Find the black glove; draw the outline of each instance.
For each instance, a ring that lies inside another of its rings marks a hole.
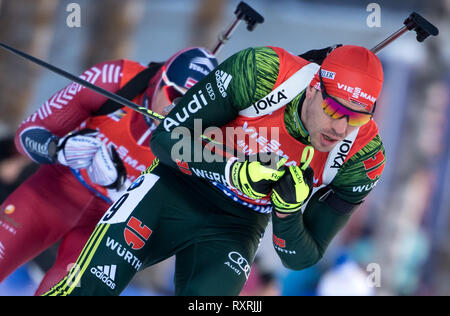
[[[321,65],[329,53],[338,47],[342,46],[342,44],[336,44],[331,46],[320,49],[311,50],[304,53],[298,56],[300,57],[307,60],[308,61]]]

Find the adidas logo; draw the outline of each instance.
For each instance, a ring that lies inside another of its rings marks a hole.
[[[232,79],[232,75],[229,74],[221,70],[217,70],[215,73],[217,85],[219,91],[223,98],[227,97],[227,95],[226,91],[228,87],[230,82]]]
[[[98,278],[110,288],[113,290],[115,289],[116,285],[114,282],[115,280],[116,271],[117,267],[116,265],[104,265],[102,266],[92,267],[90,271],[93,274]]]

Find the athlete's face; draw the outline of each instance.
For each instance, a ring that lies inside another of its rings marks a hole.
[[[312,146],[317,150],[323,152],[328,152],[332,150],[336,144],[346,137],[359,127],[350,126],[346,117],[343,117],[339,119],[334,119],[325,113],[322,107],[323,98],[321,92],[313,87],[309,86],[306,90],[306,98],[302,107],[301,118],[302,122],[309,133]],[[336,98],[338,101],[352,109],[358,110],[353,104],[341,98]]]

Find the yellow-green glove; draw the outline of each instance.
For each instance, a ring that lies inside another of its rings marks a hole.
[[[274,185],[271,197],[271,201],[274,208],[277,212],[291,214],[289,213],[294,213],[300,210],[303,204],[308,198],[312,192],[314,171],[309,165],[312,159],[314,150],[311,146],[307,146],[304,151],[302,157],[302,167],[294,166],[290,166],[282,178]]]
[[[236,161],[230,167],[230,182],[234,187],[249,197],[255,199],[259,199],[268,195],[272,190],[273,185],[284,175],[285,171],[284,163],[288,160],[285,158],[279,159],[279,157],[274,154],[266,154],[263,160],[260,154],[248,157],[250,158],[242,162]]]

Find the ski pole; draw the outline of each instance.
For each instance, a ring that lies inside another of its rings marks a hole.
[[[144,115],[156,120],[160,121],[164,120],[164,116],[132,102],[125,98],[101,88],[66,71],[37,58],[23,52],[10,46],[0,42],[0,46],[9,51],[28,60],[52,71],[68,79],[92,90],[120,104],[128,107]],[[419,42],[423,41],[430,35],[436,36],[439,32],[437,28],[414,11],[404,22],[405,26],[401,29],[390,36],[370,50],[376,53],[378,52],[396,39],[407,31],[410,30],[415,30]],[[254,27],[256,23],[248,25]]]
[[[48,63],[44,61],[19,50],[0,42],[0,47],[5,49],[34,63],[39,65],[68,79],[94,91],[120,104],[130,108],[142,114],[150,117],[153,119],[160,121],[164,120],[165,117],[144,107],[138,105],[125,98],[104,89],[95,85],[72,74],[62,69]]]
[[[381,42],[372,48],[371,51],[375,54],[401,36],[408,31],[413,30],[415,31],[417,35],[416,37],[418,42],[422,42],[430,35],[436,36],[440,33],[437,27],[436,27],[416,12],[412,12],[408,18],[404,22],[404,26]]]
[[[96,92],[120,104],[130,108],[135,111],[158,121],[164,120],[165,116],[152,111],[116,94],[106,90],[76,76],[62,69],[10,46],[4,43],[0,42],[0,47],[43,67],[64,77]],[[228,39],[236,27],[238,22],[245,20],[247,24],[247,27],[250,31],[254,29],[257,23],[262,23],[265,19],[249,6],[243,2],[240,2],[235,12],[236,16],[236,20],[231,27],[227,30],[224,38]],[[221,48],[224,45],[225,41],[221,40],[216,46],[213,51],[215,55]]]
[[[257,24],[264,22],[264,18],[256,11],[248,5],[241,1],[238,5],[234,13],[236,16],[235,20],[232,23],[227,30],[219,34],[218,42],[216,46],[213,48],[212,53],[216,56],[223,46],[230,38],[232,34],[240,23],[244,20],[247,24],[247,28],[249,31],[253,31]]]

